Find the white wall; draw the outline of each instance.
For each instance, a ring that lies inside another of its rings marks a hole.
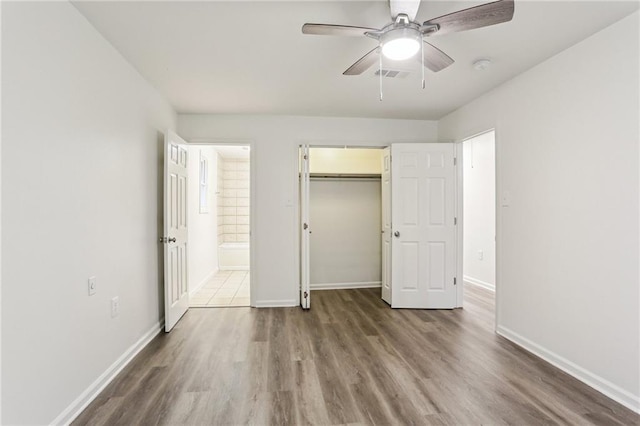
[[[298,155],[297,146],[301,143],[372,146],[383,146],[393,142],[434,142],[437,137],[437,122],[430,121],[276,116],[198,115],[179,115],[178,120],[178,130],[180,135],[188,140],[204,139],[210,141],[235,141],[252,142],[251,159],[255,179],[252,183],[252,252],[256,264],[252,272],[252,294],[258,306],[272,305],[297,305],[299,296],[298,249]]]
[[[342,174],[381,174],[382,170],[382,150],[378,149],[342,148],[310,148],[309,153],[309,169],[310,173]]]
[[[510,193],[510,206],[499,209],[497,289],[499,332],[535,351],[629,406],[640,407],[639,335],[639,145],[639,72],[638,11],[508,82],[439,121],[439,137],[457,140],[496,127],[498,197],[506,190]]]
[[[463,191],[464,215],[463,219],[464,233],[463,272],[465,281],[491,289],[495,288],[495,145],[494,140],[495,132],[489,131],[463,142]]]
[[[132,345],[146,334],[159,330],[162,306],[158,240],[161,215],[162,130],[175,126],[176,115],[168,105],[69,2],[6,2],[2,4],[2,257],[2,351],[2,424],[47,424],[53,421]],[[120,316],[110,319],[110,298],[120,297]],[[87,277],[97,276],[97,295],[88,297]]]
[[[207,280],[213,276],[218,269],[218,258],[217,211],[218,211],[216,194],[218,167],[218,154],[212,146],[189,146],[188,151],[189,158],[188,169],[188,249],[188,284],[190,293],[197,291]],[[208,163],[208,208],[206,213],[201,213],[199,204],[200,194],[200,158],[206,159]]]

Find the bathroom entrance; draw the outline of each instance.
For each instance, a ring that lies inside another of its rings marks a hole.
[[[198,144],[189,146],[188,209],[188,264],[189,306],[193,308],[222,307],[250,307],[250,283],[251,279],[250,262],[251,188],[250,145],[218,145]]]

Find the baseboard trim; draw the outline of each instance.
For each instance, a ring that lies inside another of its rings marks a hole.
[[[381,281],[376,281],[374,282],[358,282],[336,283],[314,283],[310,284],[310,290],[324,290],[347,289],[372,288],[381,288]]]
[[[581,367],[567,359],[555,353],[503,326],[498,326],[496,332],[503,337],[546,361],[613,400],[635,412],[640,414],[640,397],[629,392],[601,377]]]
[[[463,279],[463,280],[468,283],[474,285],[493,291],[495,291],[495,285],[475,278],[465,275],[464,274]]]
[[[215,276],[218,271],[217,267],[201,281],[194,289],[189,291],[189,296],[191,297],[196,293],[209,281]]]
[[[299,305],[297,301],[292,299],[285,300],[271,300],[255,301],[255,307],[260,308],[283,307],[294,307]]]
[[[164,324],[164,318],[150,329],[131,346],[103,373],[83,392],[55,419],[49,424],[56,425],[68,425],[79,416],[82,412],[105,388],[131,361],[145,346],[163,330]]]

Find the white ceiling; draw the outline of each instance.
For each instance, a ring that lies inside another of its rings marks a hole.
[[[423,119],[438,119],[480,95],[638,9],[637,1],[515,1],[515,16],[511,22],[472,31],[431,37],[429,41],[455,59],[457,63],[438,73],[426,72],[426,90],[420,88],[420,65],[410,60],[400,66],[414,71],[404,79],[383,79],[384,101],[378,101],[378,80],[374,75],[375,67],[362,76],[343,76],[342,72],[376,44],[373,39],[303,35],[300,28],[304,22],[345,24],[380,28],[390,20],[387,1],[306,1],[247,1],[73,2],[80,11],[171,103],[179,113],[276,114]],[[417,16],[419,22],[461,9],[481,4],[486,1],[423,1]],[[493,66],[487,71],[477,71],[471,65],[477,58],[490,58]]]

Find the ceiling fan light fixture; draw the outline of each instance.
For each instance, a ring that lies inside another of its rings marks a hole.
[[[387,32],[381,37],[380,42],[382,53],[388,59],[397,61],[407,59],[413,57],[420,49],[422,38],[420,32],[414,29],[408,28],[398,28]]]

